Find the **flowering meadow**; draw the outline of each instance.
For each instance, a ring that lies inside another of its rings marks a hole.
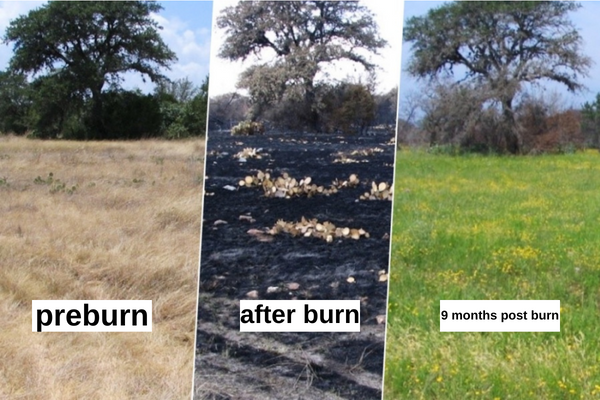
[[[390,399],[600,399],[600,155],[595,150],[572,154],[516,157],[467,155],[463,156],[435,155],[415,150],[401,150],[397,154],[388,312],[384,397]],[[561,333],[439,333],[440,300],[561,300]]]

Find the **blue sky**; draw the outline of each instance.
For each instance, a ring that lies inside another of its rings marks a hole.
[[[163,28],[160,33],[164,41],[177,55],[178,61],[171,66],[171,70],[162,72],[168,77],[172,79],[188,78],[197,85],[200,85],[209,72],[210,46],[212,18],[212,1],[166,1],[160,3],[164,9],[153,17]],[[31,10],[41,6],[46,2],[12,1],[0,1],[0,31],[3,35],[10,21]],[[154,85],[148,81],[145,84],[139,74],[123,74],[125,81],[122,86],[128,89],[139,87],[145,92],[151,91]],[[0,69],[4,70],[7,66],[12,54],[12,45],[0,44]]]
[[[594,61],[589,73],[589,77],[580,80],[589,90],[575,94],[569,93],[564,86],[553,83],[544,82],[537,91],[550,94],[554,92],[559,93],[564,106],[577,108],[587,101],[594,101],[597,93],[600,93],[600,31],[598,27],[600,19],[600,2],[581,2],[582,6],[578,11],[571,13],[570,17],[583,39],[583,52]],[[400,92],[401,100],[400,107],[402,116],[402,101],[412,92],[420,92],[424,85],[404,71],[410,58],[411,52],[409,43],[404,42],[402,48],[402,69],[400,81]],[[445,4],[441,1],[404,1],[404,20],[414,16],[421,16],[426,14],[428,10]]]

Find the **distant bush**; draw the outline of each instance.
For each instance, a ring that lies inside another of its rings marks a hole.
[[[160,110],[162,118],[161,133],[162,136],[169,139],[179,139],[194,136],[203,136],[206,130],[206,126],[208,94],[208,76],[200,88],[194,87],[188,79],[175,81],[170,85],[159,86],[154,95],[158,97],[160,104]],[[169,92],[164,88],[169,88]]]
[[[182,111],[180,122],[184,126],[188,133],[188,136],[205,136],[207,120],[207,92],[202,92],[197,95],[190,101],[184,104]]]
[[[524,143],[528,148],[528,152],[546,152],[571,153],[584,148],[584,138],[581,129],[581,117],[579,112],[574,110],[569,110],[548,116],[544,122],[547,128],[544,133],[531,137],[524,136]]]
[[[250,99],[234,92],[231,93],[223,94],[210,99],[209,116],[209,129],[227,129],[244,120],[250,108]]]
[[[83,120],[84,114],[84,101],[81,93],[74,90],[75,82],[58,74],[36,79],[30,86],[31,105],[28,111],[27,120],[28,130],[30,130],[30,137],[44,139],[64,138],[69,139],[86,139],[86,127]]]
[[[565,110],[552,96],[542,97],[526,96],[517,109],[517,120],[522,141],[523,153],[559,153],[572,152],[583,148],[585,142],[581,127],[581,112],[570,109]]]
[[[428,97],[423,99],[424,103],[421,107],[425,113],[421,124],[423,131],[430,146],[451,145],[469,148],[481,148],[490,146],[489,137],[493,136],[496,130],[495,126],[497,122],[495,110],[491,109],[486,109],[485,105],[489,97],[482,88],[467,84],[459,85],[443,82],[434,82],[430,88]]]
[[[421,123],[422,135],[426,136],[429,146],[433,147],[432,152],[445,152],[458,146],[463,152],[504,153],[510,147],[505,134],[507,129],[507,115],[503,114],[499,105],[486,91],[485,87],[442,83],[438,82],[431,87],[428,97],[423,100],[422,108],[426,113]],[[519,104],[515,107],[513,117],[515,122],[518,147],[521,154],[559,153],[575,151],[584,147],[585,142],[581,127],[581,115],[578,111],[566,109],[561,103],[560,96],[545,95],[543,96],[526,93],[519,100]]]
[[[26,132],[28,128],[27,121],[27,115],[31,106],[31,95],[28,82],[25,75],[9,73],[10,72],[0,72],[0,133],[9,133],[22,134]]]
[[[584,137],[586,145],[600,150],[600,93],[598,93],[594,102],[586,102],[583,106],[581,111],[582,117],[581,121],[582,129],[582,133]]]
[[[0,72],[0,133],[12,133],[21,134],[27,132],[29,137],[43,139],[94,140],[131,140],[160,137],[175,139],[204,135],[206,128],[208,76],[200,88],[195,88],[189,80],[180,80],[170,84],[164,80],[154,94],[144,94],[139,90],[132,91],[111,89],[103,92],[99,95],[100,102],[93,103],[86,92],[72,76],[60,73],[39,78],[29,84],[24,76]]]
[[[396,87],[384,94],[378,94],[373,96],[376,106],[376,110],[374,124],[377,125],[387,125],[394,126],[396,123],[398,104],[398,88]]]
[[[105,135],[102,137],[93,137],[92,139],[108,140],[127,139],[136,139],[156,137],[160,136],[160,132],[162,118],[160,106],[158,99],[152,95],[145,95],[139,91],[111,91],[103,93],[103,107],[102,120],[104,124]],[[95,132],[94,126],[87,125],[90,132]],[[86,123],[90,124],[91,120],[87,119]]]
[[[320,118],[324,132],[341,132],[347,134],[355,134],[364,133],[369,126],[374,122],[377,114],[377,105],[374,97],[371,93],[368,87],[362,84],[348,83],[342,83],[337,85],[325,87],[322,91]]]

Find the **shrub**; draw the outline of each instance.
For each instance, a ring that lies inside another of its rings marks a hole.
[[[322,105],[320,112],[321,123],[324,131],[330,133],[339,131],[345,134],[354,134],[363,133],[372,124],[375,119],[377,110],[377,105],[374,97],[366,86],[362,84],[346,83],[342,83],[335,86],[324,87],[321,101]]]
[[[163,137],[170,139],[179,139],[194,136],[203,136],[206,131],[207,95],[206,89],[209,82],[206,81],[202,88],[194,92],[199,92],[193,97],[184,101],[175,99],[177,98],[169,93],[159,92],[154,95],[160,103],[161,125],[160,132]]]
[[[243,121],[231,129],[231,134],[235,136],[245,136],[263,134],[265,130],[263,123],[259,122],[251,121]]]
[[[580,114],[574,110],[569,110],[558,113],[548,116],[545,121],[546,131],[532,137],[527,137],[527,143],[529,146],[529,152],[542,152],[571,153],[575,151],[580,150],[584,147],[584,138],[581,131],[581,127]]]
[[[447,82],[434,82],[428,91],[429,94],[422,107],[425,113],[422,123],[423,132],[428,136],[429,146],[448,144],[461,145],[471,145],[485,141],[483,130],[478,128],[485,110],[484,104],[488,99],[485,89],[477,86],[464,84],[460,85]],[[488,121],[491,115],[487,115]]]
[[[139,91],[112,91],[103,93],[103,111],[102,118],[106,134],[106,137],[98,137],[95,139],[107,139],[111,140],[120,139],[138,139],[143,138],[156,137],[160,135],[160,131],[162,119],[161,111],[159,101],[155,96],[143,94]],[[89,130],[92,132],[96,131],[90,125]]]
[[[7,133],[24,134],[28,129],[27,115],[31,106],[31,90],[25,75],[21,74],[14,74],[7,72],[0,72],[0,133]]]
[[[180,122],[184,126],[188,133],[188,136],[202,136],[206,134],[207,102],[208,98],[204,92],[197,95],[191,100],[184,104],[182,111]]]
[[[600,149],[600,93],[598,93],[594,102],[587,102],[583,105],[581,122],[582,128],[582,133],[585,139],[586,145],[595,148]]]
[[[422,125],[423,134],[428,137],[430,146],[434,147],[433,152],[447,151],[445,147],[440,150],[437,146],[459,146],[463,152],[505,152],[510,148],[506,134],[507,126],[507,119],[500,106],[493,100],[492,91],[484,86],[436,82],[431,87],[428,96],[421,107],[425,112]],[[522,153],[540,153],[574,151],[584,146],[584,138],[581,132],[581,115],[573,110],[565,110],[559,96],[540,96],[527,93],[522,96],[513,116],[515,120],[518,147]]]
[[[69,127],[67,131],[70,139],[88,139],[85,135],[86,128],[82,121],[84,102],[81,93],[77,92],[73,81],[59,75],[52,75],[36,79],[31,85],[31,106],[28,113],[28,124],[31,130],[30,136],[43,139],[64,138],[65,126]],[[83,137],[77,137],[80,133]]]
[[[565,110],[554,102],[551,96],[546,98],[526,96],[517,109],[517,119],[525,153],[557,153],[572,152],[582,148],[585,142],[581,127],[581,114],[573,109]]]
[[[210,99],[209,116],[209,129],[227,129],[238,123],[240,121],[244,120],[250,108],[250,99],[233,92],[231,93],[223,94]]]

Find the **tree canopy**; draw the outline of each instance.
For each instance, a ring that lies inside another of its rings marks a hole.
[[[523,88],[524,83],[538,83],[544,79],[564,84],[570,92],[582,89],[580,78],[586,76],[592,61],[581,52],[582,38],[568,17],[568,13],[576,10],[581,6],[575,2],[535,1],[507,1],[485,2],[458,1],[446,4],[431,10],[426,15],[411,18],[405,23],[404,40],[412,43],[413,54],[408,67],[408,72],[420,78],[432,78],[444,73],[453,74],[458,66],[466,72],[462,80],[480,84],[483,91],[487,90],[491,98],[500,103],[504,117],[505,149],[515,154],[520,152],[522,143],[514,116],[514,98]]]
[[[86,1],[68,2],[52,1],[47,4],[13,20],[8,27],[3,38],[5,42],[14,44],[14,51],[9,68],[12,72],[25,73],[36,79],[53,80],[53,85],[60,85],[68,95],[91,99],[92,104],[91,117],[93,128],[101,134],[104,130],[102,118],[103,92],[107,84],[112,88],[119,88],[122,73],[130,71],[137,72],[155,82],[162,78],[161,69],[168,67],[177,58],[163,41],[158,32],[160,28],[150,15],[163,8],[154,1],[99,2]]]
[[[27,123],[26,119],[31,105],[31,91],[27,81],[27,77],[22,74],[14,74],[2,71],[0,74],[0,117],[0,132],[13,132],[19,134],[24,133],[27,129]]]
[[[295,102],[294,109],[304,123],[313,129],[318,126],[318,113],[315,107],[316,88],[315,79],[324,64],[344,59],[363,66],[368,72],[376,68],[369,60],[369,54],[375,53],[387,44],[379,35],[377,25],[371,12],[364,6],[355,1],[241,1],[236,6],[225,8],[217,20],[217,26],[226,31],[226,39],[218,55],[229,60],[244,60],[253,54],[259,57],[273,55],[272,61],[254,65],[244,72],[239,82],[239,87],[248,89],[254,105],[254,118],[258,118],[268,109],[286,99]]]

